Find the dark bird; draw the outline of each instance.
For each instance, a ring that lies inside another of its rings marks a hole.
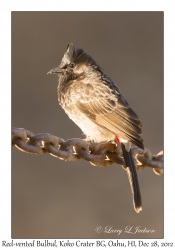
[[[141,137],[141,128],[142,126],[139,118],[136,113],[132,110],[119,89],[109,77],[105,75],[101,68],[97,64],[84,50],[76,48],[74,44],[70,43],[67,47],[66,51],[59,66],[49,71],[48,74],[58,74],[58,99],[60,104],[67,114],[81,129],[87,137],[95,142],[99,142],[116,139],[121,146],[133,197],[134,208],[137,213],[142,210],[141,196],[136,169],[131,152],[131,142],[140,148],[144,149],[143,141]]]

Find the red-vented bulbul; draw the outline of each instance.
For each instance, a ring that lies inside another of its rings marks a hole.
[[[136,113],[132,110],[120,91],[119,89],[108,76],[106,76],[102,70],[92,58],[84,50],[76,48],[74,44],[70,43],[67,47],[66,51],[59,66],[49,71],[48,74],[58,74],[58,99],[60,104],[68,115],[81,129],[86,136],[95,142],[100,142],[115,139],[120,143],[122,150],[133,196],[133,201],[135,210],[137,213],[142,210],[141,196],[136,169],[131,152],[131,142],[144,150],[143,142],[141,135],[141,123]]]

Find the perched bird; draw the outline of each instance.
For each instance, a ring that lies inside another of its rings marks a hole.
[[[69,43],[66,51],[59,66],[49,71],[48,74],[58,74],[58,99],[60,104],[67,114],[81,129],[87,137],[95,142],[99,142],[116,139],[121,146],[130,183],[135,211],[138,213],[142,210],[141,196],[136,169],[131,152],[131,142],[140,148],[144,149],[143,141],[141,137],[141,128],[142,126],[138,116],[130,107],[128,103],[124,98],[118,87],[114,83],[102,70],[92,58],[84,50],[76,48],[75,44]]]

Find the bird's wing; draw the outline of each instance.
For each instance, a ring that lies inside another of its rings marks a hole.
[[[129,105],[119,91],[118,88],[112,90],[107,86],[103,86],[103,88],[95,88],[96,92],[94,92],[93,86],[89,87],[87,83],[87,85],[83,87],[83,91],[89,92],[88,93],[85,98],[78,98],[75,103],[75,106],[92,121],[99,126],[104,128],[112,132],[116,135],[122,138],[130,141],[134,144],[142,148],[143,148],[143,141],[141,137],[141,128],[142,126],[138,116],[136,114],[129,106]]]

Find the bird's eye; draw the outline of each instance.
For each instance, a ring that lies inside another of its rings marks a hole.
[[[75,64],[74,63],[70,63],[70,68],[74,68],[75,66]]]

